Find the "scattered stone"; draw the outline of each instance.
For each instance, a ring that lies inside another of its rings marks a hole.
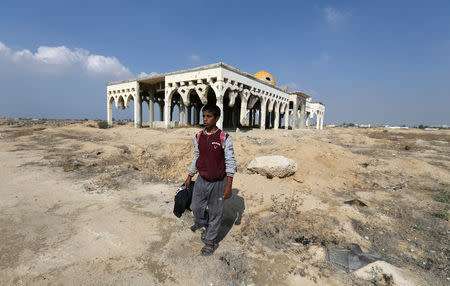
[[[295,173],[297,169],[297,164],[294,160],[287,158],[283,156],[264,156],[260,157],[255,157],[249,164],[247,168],[249,170],[270,178],[276,177],[283,178],[291,175]]]
[[[3,139],[3,137],[1,133],[0,134],[0,139]]]
[[[410,148],[407,144],[404,148],[406,150],[410,150]]]
[[[76,160],[75,159],[72,163],[73,166],[81,166],[82,164],[82,163]]]
[[[365,207],[368,205],[366,204],[360,200],[356,199],[352,199],[354,200],[345,201],[344,204],[347,204],[353,206]]]
[[[369,163],[362,163],[361,166],[365,168],[367,168],[369,165]]]
[[[101,155],[102,153],[103,152],[99,151],[95,154],[97,155]]]
[[[404,188],[407,188],[407,184],[403,182],[401,182],[392,187],[393,190],[400,190]]]
[[[296,238],[293,240],[297,243],[300,243],[306,246],[307,245],[312,241],[310,239],[303,236],[300,237]]]
[[[371,185],[375,188],[385,188],[383,187],[379,184],[376,182],[375,182]]]

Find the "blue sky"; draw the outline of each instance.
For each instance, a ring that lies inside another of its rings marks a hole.
[[[93,1],[41,1],[1,0],[0,8],[0,117],[61,118],[106,118],[106,82],[135,77],[143,72],[168,72],[222,61],[250,73],[265,70],[273,74],[278,84],[290,86],[291,90],[302,90],[326,105],[325,124],[336,124],[346,122],[399,125],[438,124],[450,124],[450,1],[442,1]],[[132,110],[120,111],[113,109],[114,118],[132,118]]]

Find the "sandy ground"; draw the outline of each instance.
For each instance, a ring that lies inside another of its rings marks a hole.
[[[449,285],[449,261],[450,131],[397,130],[341,128],[295,131],[278,130],[229,132],[233,139],[238,163],[232,198],[226,201],[223,225],[219,235],[220,245],[214,255],[206,258],[198,255],[202,245],[198,233],[192,233],[189,228],[193,221],[191,213],[186,213],[179,219],[172,214],[174,193],[186,176],[193,152],[192,139],[198,128],[181,128],[169,130],[135,129],[129,124],[108,129],[97,129],[94,122],[47,121],[37,122],[2,119],[0,123],[0,276],[1,285],[312,285]],[[356,242],[364,251],[379,254],[385,261],[379,274],[371,268],[363,273],[347,273],[326,260],[326,249]],[[298,162],[298,171],[291,177],[270,179],[247,172],[246,167],[252,158],[265,155],[283,155]],[[347,205],[342,202],[357,198],[368,206]]]

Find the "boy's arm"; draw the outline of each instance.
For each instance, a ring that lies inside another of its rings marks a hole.
[[[188,187],[189,187],[191,180],[191,179],[198,171],[196,167],[196,162],[199,156],[199,150],[196,135],[194,138],[194,157],[191,165],[189,168],[189,173],[187,178],[185,182],[185,186]]]
[[[229,135],[225,142],[224,154],[225,160],[225,170],[227,174],[228,177],[233,177],[236,172],[236,162],[234,152],[233,144],[232,140],[230,136]]]
[[[225,143],[224,155],[225,157],[225,170],[227,174],[227,181],[226,186],[224,192],[224,198],[227,199],[231,197],[232,193],[232,187],[233,177],[236,172],[236,162],[234,152],[233,144],[230,136],[229,135]]]

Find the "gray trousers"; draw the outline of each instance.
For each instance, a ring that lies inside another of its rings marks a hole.
[[[212,241],[217,237],[221,224],[223,214],[224,200],[223,195],[227,180],[226,176],[221,181],[209,182],[205,180],[199,175],[195,182],[192,198],[191,209],[194,216],[196,225],[207,227],[206,239]]]

